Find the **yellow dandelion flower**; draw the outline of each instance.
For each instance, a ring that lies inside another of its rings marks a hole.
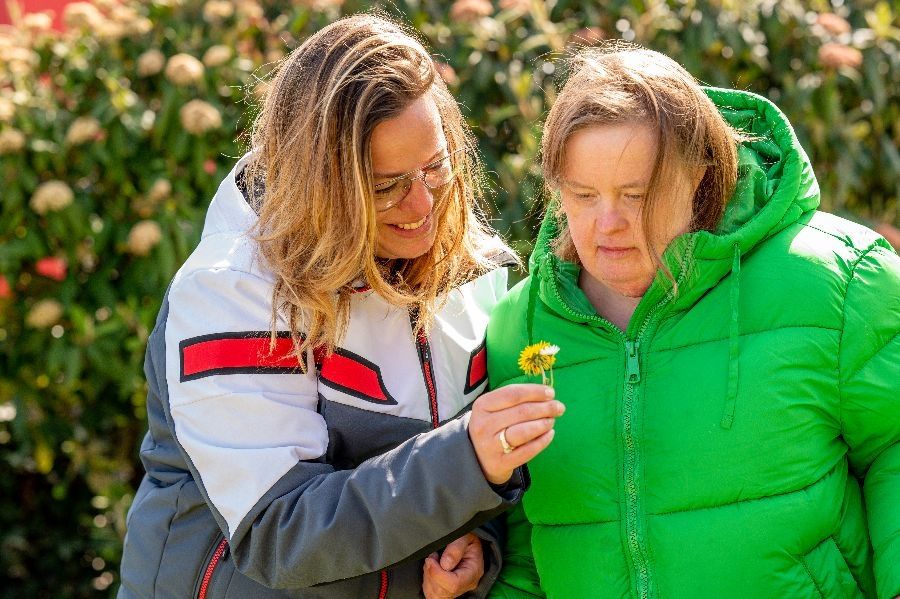
[[[550,371],[552,376],[552,366],[555,364],[556,358],[555,354],[558,352],[559,348],[544,341],[540,341],[523,349],[518,359],[518,364],[520,368],[525,374],[535,376],[539,374],[546,380],[545,372]]]

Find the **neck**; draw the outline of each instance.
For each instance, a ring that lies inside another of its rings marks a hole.
[[[622,295],[588,274],[583,269],[579,278],[579,285],[592,305],[600,316],[614,324],[624,332],[627,328],[630,320],[642,296],[633,297]]]

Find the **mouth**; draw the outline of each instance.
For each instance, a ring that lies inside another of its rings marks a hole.
[[[407,231],[412,231],[420,228],[428,221],[430,214],[424,217],[418,221],[411,223],[404,223],[392,224],[391,226]]]
[[[430,213],[418,221],[407,223],[387,224],[392,234],[400,238],[415,239],[428,235],[433,228],[432,223],[433,222],[432,213]]]
[[[602,246],[598,246],[598,250],[603,254],[613,258],[621,257],[625,256],[631,252],[637,249],[633,247],[624,247]]]

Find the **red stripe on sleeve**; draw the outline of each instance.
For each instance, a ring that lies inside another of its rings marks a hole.
[[[280,371],[297,369],[300,365],[297,359],[289,354],[294,349],[291,338],[276,338],[274,351],[269,352],[270,337],[267,335],[263,337],[242,338],[238,337],[226,337],[200,340],[193,343],[187,342],[182,349],[182,378],[196,378],[205,374],[221,373],[231,371],[265,371],[269,369]]]

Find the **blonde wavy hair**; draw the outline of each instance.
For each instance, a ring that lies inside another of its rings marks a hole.
[[[431,56],[410,30],[379,15],[367,14],[344,18],[315,33],[283,60],[271,82],[251,134],[252,156],[244,173],[249,201],[260,216],[254,234],[260,257],[275,275],[272,306],[272,346],[274,350],[278,314],[285,316],[298,358],[308,349],[324,347],[331,352],[346,333],[353,285],[361,279],[391,305],[407,308],[416,318],[416,333],[427,332],[452,289],[498,266],[508,248],[486,225],[477,204],[485,190],[483,168],[474,151],[454,154],[454,180],[435,193],[434,213],[437,235],[429,252],[413,260],[376,260],[376,217],[370,147],[371,134],[378,123],[396,116],[419,97],[429,94],[437,106],[449,152],[475,145],[458,105],[437,73]]]
[[[654,228],[662,225],[655,216],[659,205],[666,201],[673,182],[693,168],[702,167],[706,169],[694,195],[691,231],[715,230],[722,218],[727,202],[733,194],[738,175],[737,147],[739,143],[749,138],[729,125],[694,77],[673,60],[662,54],[630,44],[612,43],[605,46],[583,50],[571,59],[568,78],[548,115],[541,144],[542,164],[548,208],[554,211],[560,225],[560,233],[555,242],[554,252],[563,259],[578,263],[578,257],[558,197],[565,160],[566,144],[573,134],[587,127],[628,124],[649,126],[657,135],[657,153],[653,159],[653,169],[641,214],[645,241],[658,267],[665,269],[661,259],[664,248],[656,247]]]

